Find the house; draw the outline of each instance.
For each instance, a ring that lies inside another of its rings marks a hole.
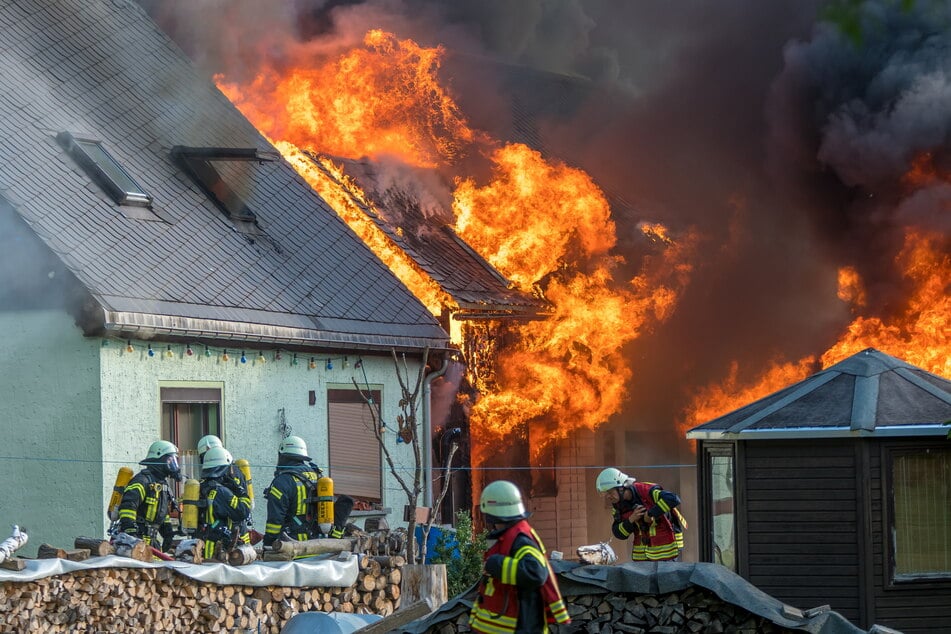
[[[363,391],[381,405],[384,422],[396,420],[401,392],[392,353],[405,356],[409,377],[414,379],[427,349],[434,366],[449,361],[448,334],[428,311],[152,22],[136,2],[119,0],[62,1],[14,0],[0,6],[0,217],[0,410],[5,448],[0,454],[0,522],[27,527],[32,542],[71,546],[73,537],[104,535],[108,525],[105,509],[119,467],[137,467],[151,441],[166,437],[188,452],[202,434],[217,433],[236,457],[250,460],[257,497],[256,526],[263,531],[262,491],[271,479],[280,438],[292,433],[306,438],[312,457],[334,477],[336,491],[353,495],[368,508],[391,508],[401,517],[405,498],[373,437]],[[412,451],[393,436],[390,448],[398,468],[412,468]]]
[[[908,633],[951,630],[951,443],[947,421],[951,420],[951,382],[874,349],[867,349],[800,382],[690,430],[687,437],[698,441],[701,559],[722,563],[768,594],[794,605],[808,607],[827,604],[862,628],[876,623]]]

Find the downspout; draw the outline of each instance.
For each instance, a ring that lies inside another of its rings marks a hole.
[[[432,430],[431,407],[431,383],[436,379],[444,375],[448,370],[452,358],[445,358],[441,369],[429,374],[424,378],[423,387],[423,436],[425,443],[423,454],[423,470],[425,486],[424,491],[423,506],[431,509],[433,500],[432,489]]]

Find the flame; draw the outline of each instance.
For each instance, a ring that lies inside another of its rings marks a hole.
[[[366,35],[361,46],[331,60],[312,60],[303,49],[299,61],[280,67],[265,67],[246,85],[228,82],[221,75],[215,78],[219,88],[260,131],[270,138],[337,156],[355,157],[392,155],[411,165],[433,167],[456,160],[475,136],[453,100],[439,82],[436,75],[444,53],[443,48],[423,48],[411,40],[401,40],[381,30],[371,30]]]
[[[943,236],[911,229],[906,232],[903,248],[895,259],[896,266],[902,271],[913,290],[899,314],[888,319],[872,315],[858,315],[847,327],[838,342],[817,358],[809,355],[796,362],[776,362],[748,385],[742,385],[737,379],[738,363],[734,361],[729,376],[722,383],[701,389],[687,408],[680,426],[684,431],[745,405],[796,382],[821,369],[826,368],[867,348],[872,347],[936,374],[951,378],[951,296],[948,292],[951,281],[951,257],[943,246],[946,240]],[[839,271],[839,298],[852,304],[853,310],[864,308],[866,300],[861,279],[853,267],[845,267]]]
[[[634,372],[622,353],[623,347],[669,316],[691,273],[689,259],[696,241],[690,234],[675,240],[664,225],[643,222],[639,227],[656,252],[643,260],[641,273],[627,281],[614,279],[621,260],[610,253],[616,244],[616,232],[604,194],[585,172],[547,158],[522,144],[503,145],[472,129],[436,76],[444,50],[424,47],[376,29],[367,33],[362,45],[331,59],[284,55],[282,67],[263,68],[252,81],[241,84],[217,77],[218,86],[388,266],[435,314],[453,302],[398,248],[397,237],[385,233],[367,216],[380,215],[366,195],[330,159],[312,160],[313,153],[350,157],[395,157],[412,167],[461,169],[459,158],[488,148],[493,180],[481,184],[459,173],[452,203],[456,232],[518,288],[546,299],[553,306],[549,319],[503,326],[512,336],[475,349],[471,358],[491,349],[494,367],[473,381],[483,391],[472,407],[473,442],[487,449],[495,439],[524,435],[527,423],[545,422],[539,445],[564,437],[574,429],[594,429],[620,410]],[[478,343],[486,334],[473,326],[466,337]],[[479,448],[474,448],[473,461],[479,462]]]

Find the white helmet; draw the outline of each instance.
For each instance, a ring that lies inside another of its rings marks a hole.
[[[298,456],[306,460],[310,459],[305,441],[301,438],[297,436],[289,436],[284,438],[280,444],[278,451],[279,454]]]
[[[604,493],[612,489],[623,486],[629,481],[633,481],[636,479],[627,475],[615,468],[611,467],[601,471],[597,478],[596,487],[599,493]]]
[[[520,519],[528,516],[518,487],[510,481],[499,480],[488,484],[483,490],[480,499],[480,509],[484,515],[489,516],[505,521]]]
[[[156,469],[165,476],[171,476],[180,480],[181,474],[178,459],[178,448],[172,443],[165,440],[159,440],[153,442],[149,447],[146,458],[140,461],[140,464]]]
[[[232,454],[223,447],[219,446],[210,448],[205,455],[202,465],[202,475],[206,477],[219,475],[225,471],[234,461]]]
[[[218,447],[223,447],[222,442],[218,436],[214,435],[204,435],[198,442],[196,448],[200,457],[203,457],[211,448]]]

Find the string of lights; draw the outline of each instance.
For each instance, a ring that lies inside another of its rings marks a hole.
[[[311,370],[322,368],[329,371],[337,367],[345,370],[350,368],[359,369],[363,368],[363,361],[361,357],[352,358],[348,355],[336,356],[313,355],[289,351],[281,348],[266,350],[253,350],[250,357],[246,349],[217,347],[201,343],[159,344],[157,348],[151,343],[108,337],[103,337],[102,348],[116,347],[120,354],[133,354],[140,352],[145,360],[157,357],[168,359],[213,358],[223,363],[229,363],[234,358],[236,364],[263,365],[269,362],[287,361],[292,366],[301,366]]]

